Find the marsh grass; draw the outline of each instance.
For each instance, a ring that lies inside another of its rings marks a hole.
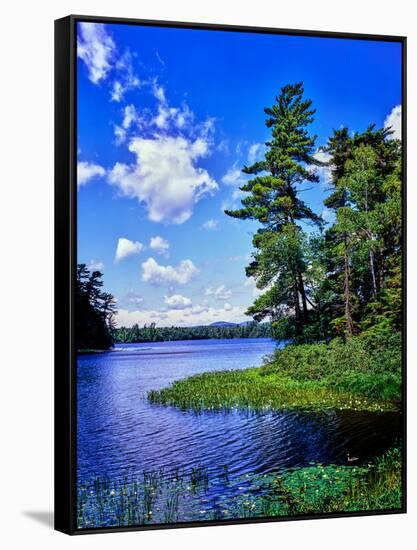
[[[232,519],[356,511],[393,510],[401,508],[402,501],[401,464],[401,450],[395,447],[373,462],[358,466],[329,465],[313,464],[307,467],[294,469],[280,474],[252,475],[231,479],[226,466],[215,474],[200,466],[187,471],[174,470],[169,472],[161,470],[145,473],[139,478],[126,478],[118,481],[97,477],[87,484],[81,484],[78,488],[78,529],[108,526],[120,526],[207,520]],[[210,489],[216,484],[229,489],[220,498],[209,496]]]
[[[192,510],[198,506],[198,499],[196,495],[207,492],[209,488],[209,478],[207,468],[197,466],[188,471],[175,469],[168,472],[161,469],[149,472],[144,472],[141,477],[126,477],[121,480],[111,480],[106,477],[95,477],[91,482],[78,485],[77,511],[77,523],[79,528],[87,528],[103,526],[113,526],[142,525],[150,523],[169,523],[177,521],[181,510],[187,509]]]
[[[272,354],[261,367],[243,370],[223,371],[205,373],[174,382],[170,387],[148,393],[148,398],[151,403],[177,406],[183,409],[204,410],[227,410],[241,409],[257,411],[266,410],[289,410],[319,411],[333,409],[377,412],[399,410],[401,397],[401,336],[395,333],[384,337],[366,336],[356,336],[345,341],[335,339],[328,343],[288,345]]]
[[[151,403],[176,406],[182,409],[199,411],[206,410],[220,410],[224,411],[243,410],[261,411],[266,410],[293,410],[316,411],[329,410],[333,409],[377,412],[397,410],[397,405],[393,402],[369,397],[351,392],[341,391],[328,386],[325,381],[317,380],[299,380],[273,372],[266,373],[258,368],[244,370],[224,371],[205,373],[174,382],[171,386],[158,391],[150,391],[147,398]]]

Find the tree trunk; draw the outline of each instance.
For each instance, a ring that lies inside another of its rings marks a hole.
[[[304,284],[304,282],[302,278],[302,274],[298,270],[298,280],[299,290],[301,295],[303,308],[303,316],[305,321],[307,321],[308,315],[308,311],[306,294]]]
[[[371,273],[372,283],[372,287],[373,295],[376,296],[377,292],[377,287],[375,271],[374,260],[374,254],[372,249],[370,249],[369,256],[370,267]]]
[[[294,277],[293,296],[294,301],[295,317],[296,326],[297,334],[300,335],[301,333],[301,313],[299,299],[299,291],[297,281],[297,276],[295,275]]]
[[[350,295],[350,273],[348,253],[347,244],[347,240],[345,236],[344,247],[344,299],[345,309],[346,329],[346,333],[348,337],[352,336],[353,332],[353,324],[351,312]]]

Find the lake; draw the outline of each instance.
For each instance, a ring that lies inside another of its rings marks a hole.
[[[348,452],[365,461],[387,450],[401,433],[401,422],[398,414],[343,411],[316,414],[292,412],[267,412],[255,414],[246,412],[192,412],[170,407],[149,404],[145,396],[149,390],[165,387],[175,380],[206,371],[247,368],[260,365],[264,356],[273,352],[277,342],[269,339],[236,339],[168,342],[140,344],[118,345],[113,352],[78,356],[77,380],[78,402],[77,427],[77,466],[79,482],[84,483],[96,475],[119,479],[128,474],[141,475],[144,471],[202,466],[215,473],[227,466],[231,478],[239,479],[247,473],[262,474],[305,465],[311,462],[346,464],[346,456]]]

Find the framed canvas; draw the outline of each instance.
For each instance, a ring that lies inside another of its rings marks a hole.
[[[55,528],[69,534],[396,513],[406,511],[405,416],[406,409],[405,325],[406,38],[79,16],[71,16],[55,21],[55,211]]]

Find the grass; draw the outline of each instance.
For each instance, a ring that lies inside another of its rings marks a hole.
[[[395,334],[392,340],[381,344],[357,337],[345,343],[336,339],[329,344],[290,345],[276,352],[263,367],[243,370],[210,372],[180,380],[161,390],[148,392],[148,399],[151,403],[176,406],[183,409],[202,410],[229,410],[240,409],[257,411],[266,410],[292,410],[319,411],[332,409],[380,412],[398,410],[401,396],[401,346]]]
[[[371,411],[376,412],[397,410],[396,404],[388,401],[379,400],[352,393],[344,392],[330,388],[323,381],[301,381],[274,373],[265,376],[261,369],[256,368],[239,371],[222,371],[206,373],[174,382],[171,386],[158,391],[149,391],[148,400],[153,404],[173,405],[182,409],[199,411],[206,410],[215,410],[230,411],[239,409],[256,411],[269,410],[293,410],[318,411],[336,409],[342,410]]]
[[[117,481],[96,477],[90,483],[78,485],[77,516],[78,528],[137,525],[220,519],[233,519],[358,511],[395,510],[402,507],[401,449],[393,448],[372,463],[359,466],[346,466],[313,464],[307,467],[299,468],[279,474],[260,475],[249,475],[231,480],[225,466],[223,473],[213,478],[203,466],[186,471],[175,470],[168,472],[160,470],[146,473],[141,477]],[[209,489],[216,483],[233,490],[225,491],[221,500],[210,500]]]

